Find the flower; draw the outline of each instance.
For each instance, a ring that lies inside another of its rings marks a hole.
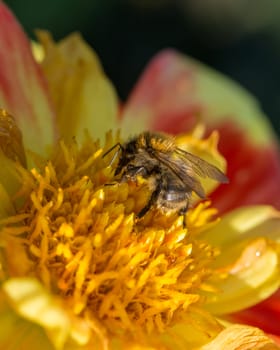
[[[0,345],[33,349],[41,348],[54,349],[98,348],[103,349],[161,349],[176,348],[199,349],[232,348],[277,349],[272,340],[256,328],[226,324],[217,318],[257,303],[272,294],[279,286],[279,212],[271,206],[251,206],[230,211],[219,219],[209,200],[195,204],[186,214],[186,228],[183,223],[183,217],[171,212],[164,214],[152,207],[141,221],[135,217],[150,197],[145,181],[114,183],[113,170],[115,164],[101,155],[122,139],[115,129],[120,128],[124,135],[147,129],[159,129],[158,125],[169,132],[181,130],[187,132],[176,139],[180,146],[223,168],[226,162],[217,150],[218,134],[210,123],[206,131],[210,136],[204,137],[202,124],[186,131],[195,115],[199,115],[201,124],[210,116],[217,116],[235,104],[228,95],[226,108],[219,110],[215,103],[213,107],[203,89],[199,88],[203,98],[193,95],[190,64],[181,56],[169,51],[158,56],[121,112],[114,90],[102,71],[99,61],[78,35],[73,35],[56,45],[45,32],[38,33],[46,54],[40,65],[33,60],[28,41],[6,6],[0,2],[0,60],[1,110],[0,114],[1,136],[0,210],[1,238],[1,285],[0,320],[1,324]],[[170,91],[161,89],[165,76],[154,83],[150,94],[145,87],[145,78],[156,75],[173,60],[164,74],[174,79],[177,101],[173,101]],[[212,78],[196,64],[203,88],[209,86]],[[210,193],[217,184],[206,181],[203,185]],[[171,114],[176,122],[177,130],[169,130]],[[103,140],[103,147],[98,140],[111,128]],[[152,102],[153,112],[148,107],[147,100]],[[238,337],[239,343],[232,342]]]

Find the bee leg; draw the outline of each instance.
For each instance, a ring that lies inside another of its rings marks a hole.
[[[186,213],[188,209],[188,205],[186,205],[186,206],[180,209],[178,213],[181,217],[182,214],[183,218],[183,227],[186,228]]]
[[[156,188],[153,192],[148,202],[140,211],[137,215],[138,218],[142,218],[149,210],[155,203],[157,201],[161,188],[159,183]]]

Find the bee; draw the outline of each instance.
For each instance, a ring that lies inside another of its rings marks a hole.
[[[137,182],[138,176],[146,179],[148,187],[150,191],[150,197],[147,203],[140,211],[137,216],[141,218],[153,207],[159,208],[162,212],[174,211],[181,215],[185,215],[189,207],[192,194],[194,191],[200,198],[205,199],[205,193],[199,178],[203,178],[207,177],[215,180],[221,183],[227,183],[228,179],[225,174],[215,166],[209,163],[201,158],[178,147],[174,138],[166,134],[147,132],[142,133],[123,144],[118,143],[108,150],[103,156],[104,157],[118,146],[118,150],[115,154],[111,162],[112,163],[119,154],[118,162],[113,176],[120,176],[120,182],[125,182],[130,181]]]

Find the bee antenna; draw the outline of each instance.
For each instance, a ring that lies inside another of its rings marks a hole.
[[[109,164],[110,167],[118,155],[121,150],[123,153],[123,149],[124,150],[122,145],[118,142],[107,151],[103,154],[102,158],[103,158],[111,152],[117,147],[119,147],[119,148],[115,153],[112,159]]]

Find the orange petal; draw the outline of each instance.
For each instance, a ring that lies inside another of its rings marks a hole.
[[[183,132],[190,129],[194,122],[201,119],[208,125],[216,124],[221,121],[231,119],[236,123],[242,126],[256,142],[265,141],[273,135],[270,127],[254,98],[243,88],[225,76],[215,71],[199,62],[173,50],[164,50],[154,57],[147,67],[133,91],[124,109],[123,120],[132,126],[136,124],[147,129],[160,130],[172,133]]]
[[[51,144],[54,140],[54,114],[47,91],[47,87],[41,70],[35,61],[32,55],[29,41],[17,21],[1,0],[0,5],[0,21],[1,25],[0,34],[0,106],[8,110],[15,118],[17,123],[23,134],[23,140],[24,144],[27,148],[36,150],[36,152],[44,152],[46,145]]]
[[[158,130],[170,133],[179,133],[188,131],[194,126],[197,116],[202,110],[202,104],[194,99],[195,88],[194,69],[187,66],[184,60],[183,56],[171,50],[165,50],[157,55],[149,64],[137,84],[124,107],[122,123],[126,132],[132,134],[144,130]]]
[[[233,121],[228,121],[217,126],[220,137],[219,148],[221,152],[228,162],[227,175],[230,181],[230,186],[220,186],[211,196],[212,201],[214,206],[222,213],[226,212],[234,208],[246,205],[261,204],[270,204],[280,209],[280,174],[279,147],[272,138],[265,143],[258,144],[249,139],[247,130],[242,130],[241,127],[233,123]]]

